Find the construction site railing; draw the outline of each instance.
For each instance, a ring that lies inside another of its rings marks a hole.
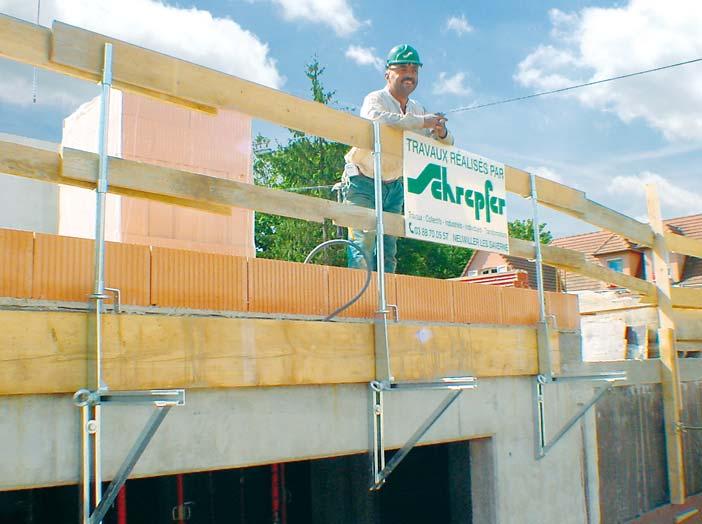
[[[111,67],[113,88],[153,97],[212,114],[221,108],[234,110],[293,129],[371,151],[378,135],[369,121],[315,102],[309,101],[220,72],[59,22],[50,29],[0,14],[0,56],[12,60],[91,81],[99,81],[103,72],[103,52],[108,43],[114,51]],[[644,301],[658,304],[660,324],[661,380],[663,387],[669,484],[672,503],[681,503],[685,499],[682,457],[680,388],[672,311],[673,306],[702,307],[702,289],[671,288],[668,273],[668,253],[673,252],[702,258],[702,243],[664,230],[657,195],[652,188],[646,195],[651,225],[639,222],[588,199],[582,191],[506,166],[506,190],[526,198],[537,196],[539,203],[593,225],[610,231],[652,250],[657,280],[656,284],[611,270],[587,261],[583,253],[514,239],[509,242],[510,254],[525,258],[627,288],[641,294]],[[315,198],[109,157],[110,191],[223,213],[231,206],[313,221],[333,220],[339,225],[375,229],[374,211]],[[58,183],[91,187],[97,184],[97,155],[71,149],[59,150],[58,146],[43,147],[18,139],[5,137],[0,143],[0,172]],[[399,160],[402,153],[402,132],[384,125],[377,150],[383,150],[383,162]],[[384,214],[382,223],[387,234],[405,236],[403,216]],[[544,333],[548,335],[548,327],[543,320]]]
[[[106,42],[114,45],[113,87],[137,93],[215,114],[218,108],[231,109],[293,129],[369,150],[373,148],[373,131],[370,122],[359,117],[239,78],[59,22],[50,29],[0,14],[0,56],[46,69],[91,81],[99,80],[102,68],[102,52]],[[110,158],[110,191],[121,195],[142,197],[227,214],[229,207],[239,207],[290,217],[321,222],[330,218],[340,225],[372,229],[375,225],[373,211],[315,198],[116,158]],[[22,140],[6,138],[0,145],[0,171],[15,175],[85,187],[94,187],[97,155],[71,149],[39,151]],[[584,192],[541,177],[535,177],[539,203],[622,236],[643,246],[653,246],[655,236],[651,227],[588,199]],[[651,303],[657,302],[656,288],[652,283],[588,262],[583,253],[551,246],[542,246],[543,263],[632,290]],[[664,234],[668,251],[702,258],[702,242],[669,232]],[[506,165],[506,190],[526,198],[531,196],[530,173]],[[382,146],[385,158],[402,155],[402,133],[398,129],[382,127]],[[674,288],[673,305],[683,307],[702,305],[702,290]],[[524,258],[535,259],[535,248],[532,242],[510,238],[510,254]],[[404,236],[404,223],[401,216],[385,213],[386,234]]]

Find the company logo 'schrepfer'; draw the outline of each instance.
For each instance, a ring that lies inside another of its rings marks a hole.
[[[494,187],[492,181],[486,180],[482,192],[457,186],[453,187],[447,182],[447,168],[433,163],[428,163],[416,179],[408,178],[407,182],[408,192],[415,194],[422,194],[429,186],[433,198],[458,205],[465,205],[473,209],[476,220],[481,220],[481,215],[484,210],[484,219],[487,223],[491,222],[492,214],[503,215],[506,203],[505,199],[492,195]]]

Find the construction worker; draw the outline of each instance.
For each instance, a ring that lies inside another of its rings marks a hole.
[[[400,128],[419,132],[448,144],[453,144],[453,138],[447,129],[445,116],[439,113],[428,113],[421,104],[409,97],[418,85],[419,70],[422,65],[417,50],[405,43],[392,48],[387,56],[385,73],[386,85],[383,89],[369,93],[365,98],[360,113],[362,117]],[[375,208],[374,175],[374,165],[372,151],[354,147],[345,156],[346,163],[343,177],[344,201],[369,208]],[[384,154],[382,168],[382,206],[386,212],[402,213],[404,197],[401,158]],[[350,229],[349,238],[365,250],[376,269],[375,244],[375,231]],[[396,256],[397,250],[395,237],[384,235],[384,266],[386,272],[394,272],[397,264]],[[348,248],[348,266],[354,268],[365,268],[364,257],[354,249]]]

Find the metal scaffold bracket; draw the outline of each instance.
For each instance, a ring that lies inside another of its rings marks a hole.
[[[627,376],[625,371],[579,376],[555,376],[549,377],[542,375],[537,376],[535,382],[534,408],[535,414],[536,438],[536,446],[535,455],[537,460],[542,459],[577,423],[604,395],[614,387],[614,382],[626,380]],[[560,382],[605,382],[604,387],[598,388],[593,397],[578,410],[551,439],[547,441],[546,418],[546,407],[544,390],[546,384],[556,384]]]
[[[372,482],[370,490],[375,491],[381,489],[386,480],[419,441],[459,396],[466,389],[473,389],[477,387],[477,379],[473,377],[451,377],[432,382],[413,382],[393,383],[374,381],[370,383],[371,399],[371,422],[373,446],[371,451],[372,461]],[[386,465],[385,458],[383,393],[402,390],[426,390],[428,389],[449,390],[449,394],[443,400],[418,428],[402,447],[390,460]]]
[[[185,405],[185,389],[167,390],[135,391],[90,391],[82,388],[73,395],[74,404],[83,410],[84,420],[91,407],[108,403],[153,404],[155,409],[136,440],[109,486],[92,513],[86,513],[84,521],[90,524],[97,524],[101,523],[128,477],[168,413],[172,407]],[[93,434],[99,430],[96,420],[92,419],[86,422],[86,431]]]

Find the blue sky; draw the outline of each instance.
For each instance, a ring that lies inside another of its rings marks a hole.
[[[517,96],[702,57],[702,3],[697,0],[559,1],[521,0],[416,2],[352,0],[201,0],[160,2],[155,0],[42,0],[42,25],[48,25],[55,18],[229,72],[307,98],[310,86],[302,71],[315,54],[326,68],[325,87],[336,90],[341,105],[359,106],[366,92],[382,87],[384,82],[379,64],[391,46],[409,42],[419,49],[424,65],[414,97],[435,112]],[[658,183],[665,217],[702,212],[701,172],[702,158],[702,62],[675,69],[553,96],[449,115],[457,147],[581,188],[591,198],[636,218],[645,217],[644,182]],[[43,72],[39,73],[38,104],[31,104],[32,69],[0,59],[0,131],[60,142],[61,120],[97,92],[96,87]],[[542,209],[542,217],[557,235],[585,232],[589,226]],[[28,19],[36,15],[34,0],[0,0],[0,12]],[[510,218],[529,217],[529,202],[510,198]],[[256,123],[255,130],[280,136],[285,134],[271,125]]]

